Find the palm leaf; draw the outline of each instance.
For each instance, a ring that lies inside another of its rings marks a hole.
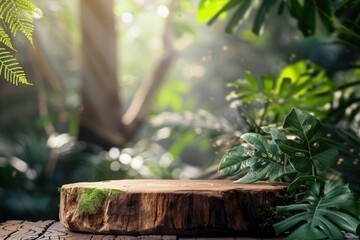
[[[9,36],[1,26],[0,28],[0,43],[2,43],[9,48],[15,51],[15,50],[12,44],[11,40]]]
[[[27,81],[25,74],[22,68],[17,61],[10,52],[5,49],[0,47],[0,75],[3,75],[5,79],[6,80],[16,85],[20,83],[28,85],[33,85]]]
[[[287,239],[345,239],[342,231],[359,234],[360,230],[360,211],[356,195],[350,191],[347,185],[344,185],[339,181],[332,180],[324,182],[319,180],[318,181],[310,183],[308,190],[304,198],[300,203],[291,205],[277,207],[277,214],[289,214],[294,213],[293,215],[282,221],[273,225],[278,235],[294,227],[298,228],[292,232]]]

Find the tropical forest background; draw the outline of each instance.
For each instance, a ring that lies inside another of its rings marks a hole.
[[[26,80],[34,85],[14,85],[1,71],[0,82],[0,222],[9,219],[58,219],[58,190],[63,184],[82,181],[99,181],[112,179],[157,178],[165,179],[226,178],[224,174],[217,171],[220,160],[227,150],[242,143],[241,135],[246,132],[264,133],[260,127],[265,125],[280,126],[293,107],[309,112],[320,119],[325,127],[327,140],[339,148],[340,156],[336,166],[326,177],[346,180],[354,191],[360,191],[360,5],[360,1],[338,0],[333,1],[293,0],[234,1],[208,0],[131,0],[49,0],[45,1],[33,0],[38,12],[32,16],[34,22],[33,45],[18,35],[13,38],[14,55],[26,74]],[[6,16],[0,11],[1,19]]]

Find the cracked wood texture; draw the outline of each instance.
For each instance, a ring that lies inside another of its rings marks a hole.
[[[239,237],[225,238],[210,238],[186,237],[188,238],[173,236],[175,235],[143,235],[139,236],[119,235],[88,234],[72,232],[64,228],[61,223],[54,221],[42,221],[34,222],[15,220],[0,223],[0,239],[5,240],[29,240],[36,239],[41,240],[46,239],[69,240],[211,240],[219,239],[224,240],[255,240],[255,238],[243,238]],[[274,240],[279,240],[282,238],[271,238]]]
[[[234,184],[229,180],[119,180],[115,181],[95,182],[68,184],[63,186],[61,193],[59,218],[64,227],[72,231],[105,234],[145,235],[153,234],[162,235],[195,236],[262,236],[261,219],[257,219],[258,213],[263,209],[276,206],[278,197],[286,191],[286,186],[281,184],[256,183],[252,184]],[[79,212],[79,191],[85,188],[114,189],[123,191],[123,193],[104,200],[95,213],[89,214]]]

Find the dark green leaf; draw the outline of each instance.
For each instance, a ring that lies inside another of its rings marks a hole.
[[[291,166],[287,160],[287,156],[280,151],[277,146],[273,143],[269,144],[266,138],[259,134],[253,133],[246,133],[241,136],[246,142],[255,148],[255,152],[251,153],[251,158],[245,160],[246,166],[250,166],[250,171],[243,177],[236,181],[236,183],[249,183],[257,181],[262,179],[269,175],[269,181],[271,182],[276,180],[281,177],[295,172],[295,169]]]
[[[250,9],[250,8],[252,1],[250,0],[245,0],[242,4],[238,6],[238,7],[227,24],[225,30],[228,33],[232,33],[236,27],[237,25],[241,23],[241,20],[245,18],[247,13]]]
[[[278,129],[273,127],[261,127],[262,130],[266,133],[267,133],[271,134],[272,138],[272,140],[274,143],[276,139],[286,140],[287,139],[285,134]]]
[[[314,34],[315,33],[316,19],[316,14],[314,0],[305,0],[304,3],[303,18],[299,22],[299,26],[304,36],[309,36]]]
[[[298,0],[288,0],[286,1],[287,5],[287,8],[292,16],[297,19],[299,20],[303,18],[303,9]]]
[[[226,153],[221,160],[219,167],[219,171],[223,172],[228,175],[235,175],[248,166],[243,162],[251,157],[248,154],[249,150],[242,146],[240,146],[238,147],[233,148]]]
[[[286,1],[282,0],[279,6],[278,10],[278,14],[279,16],[283,14],[285,7]]]
[[[326,238],[331,239],[344,239],[343,231],[355,234],[359,234],[360,219],[359,214],[360,211],[356,195],[349,190],[348,186],[344,185],[339,181],[331,180],[325,182],[318,180],[309,184],[308,192],[300,203],[286,206],[279,206],[277,209],[278,214],[289,214],[293,213],[293,215],[278,223],[273,225],[278,235],[295,226],[300,226],[294,231],[293,231],[287,239],[322,239]]]
[[[299,137],[303,141],[301,142],[313,143],[318,140],[324,137],[324,130],[319,120],[310,114],[306,112],[297,109],[293,109],[286,117],[284,122],[283,127],[286,131]]]
[[[289,184],[288,188],[288,192],[293,192],[298,189],[299,189],[299,187],[303,184],[307,182],[313,181],[315,178],[314,176],[310,175],[303,175],[305,176],[301,176],[296,179],[290,184]]]
[[[274,0],[263,0],[257,13],[253,24],[252,31],[257,35],[261,35],[262,32],[265,24],[265,22],[272,7],[275,5],[276,1]]]
[[[326,28],[329,33],[333,32],[334,28],[332,19],[333,19],[332,9],[332,5],[330,0],[317,0],[315,2],[317,9],[318,14],[322,22],[324,27]]]
[[[275,140],[279,148],[290,157],[290,162],[296,170],[302,173],[309,173],[314,167],[318,170],[325,170],[335,165],[338,158],[338,150],[334,147],[329,146],[324,140],[324,130],[318,119],[306,112],[295,109],[294,108],[286,117],[284,122],[283,129],[299,138],[297,141],[293,140],[280,140],[282,139]]]

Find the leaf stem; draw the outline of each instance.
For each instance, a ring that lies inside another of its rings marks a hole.
[[[316,182],[317,173],[316,169],[314,165],[312,165],[312,175],[314,178]]]
[[[269,104],[269,101],[266,101],[264,108],[264,112],[263,112],[261,117],[259,126],[261,126],[259,127],[263,126],[263,124],[266,114]]]

